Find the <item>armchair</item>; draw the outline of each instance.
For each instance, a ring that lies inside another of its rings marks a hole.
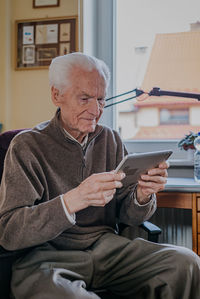
[[[4,248],[0,246],[0,294],[1,299],[9,299],[10,287],[10,283],[12,272],[12,264],[20,257],[27,253],[30,249],[25,249],[12,251],[8,251],[4,249]],[[0,183],[3,171],[3,166],[6,153],[12,138],[22,130],[14,130],[8,131],[0,134]],[[146,221],[140,225],[148,234],[148,240],[154,242],[158,242],[158,237],[162,230],[155,225],[147,221]],[[113,295],[105,290],[100,290],[96,292],[101,298],[118,299],[117,295]],[[122,232],[127,226],[121,223],[118,228],[119,234],[123,233]]]

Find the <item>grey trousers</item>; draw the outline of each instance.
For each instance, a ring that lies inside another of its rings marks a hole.
[[[142,299],[200,299],[200,258],[192,251],[183,247],[154,243],[138,238],[132,241],[126,238],[110,233],[105,233],[88,251],[57,251],[48,244],[36,248],[23,258],[19,259],[14,265],[11,286],[12,295],[17,299],[91,299],[100,298],[93,292],[88,290],[93,290],[101,288],[106,288],[117,294],[127,298]]]

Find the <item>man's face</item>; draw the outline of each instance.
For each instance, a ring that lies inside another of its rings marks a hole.
[[[61,119],[63,127],[75,138],[80,142],[82,142],[83,138],[89,133],[94,131],[97,124],[102,114],[105,103],[106,88],[106,84],[104,79],[96,70],[90,71],[92,72],[85,71],[79,68],[76,68],[71,71],[70,78],[71,84],[67,91],[62,94],[58,93],[58,90],[52,87],[52,98],[55,105],[61,108]]]

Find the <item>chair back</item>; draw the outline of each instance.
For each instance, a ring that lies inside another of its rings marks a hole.
[[[17,130],[13,130],[7,131],[3,133],[0,134],[0,183],[1,181],[3,170],[5,156],[11,141],[14,137],[16,135],[20,132],[24,130],[23,129],[19,129]]]
[[[9,299],[10,287],[11,272],[12,264],[16,259],[22,255],[22,250],[10,252],[6,250],[0,246],[0,298],[3,299]],[[4,162],[6,154],[7,151],[11,141],[14,137],[17,134],[23,130],[24,129],[18,129],[20,130],[15,130],[7,131],[3,133],[0,134],[0,184],[3,172]]]

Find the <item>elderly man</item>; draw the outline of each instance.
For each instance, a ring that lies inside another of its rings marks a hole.
[[[200,262],[198,256],[188,249],[152,243],[141,239],[130,240],[115,233],[116,221],[131,225],[139,224],[152,215],[156,207],[155,193],[164,188],[167,174],[167,163],[160,164],[158,168],[151,169],[147,175],[143,175],[136,186],[123,187],[124,174],[118,174],[113,171],[127,152],[119,136],[114,130],[98,124],[105,104],[105,98],[110,76],[107,66],[101,60],[79,53],[74,53],[55,58],[51,63],[49,72],[52,100],[58,109],[54,118],[18,135],[13,139],[7,154],[0,192],[0,243],[5,249],[12,250],[31,247],[30,252],[16,262],[13,268],[12,283],[12,294],[16,299],[99,298],[91,289],[106,288],[126,298],[198,299],[200,295]]]

